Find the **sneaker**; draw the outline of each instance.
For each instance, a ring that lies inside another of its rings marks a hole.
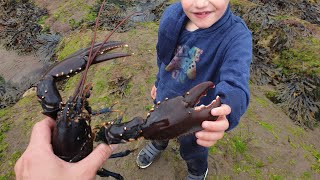
[[[206,177],[208,172],[208,168],[205,173],[202,175],[198,176],[192,175],[189,171],[188,173],[187,180],[205,180]]]
[[[139,153],[136,160],[138,167],[142,168],[142,169],[146,168],[151,165],[151,164],[156,157],[160,154],[162,150],[158,150],[152,143],[153,142],[149,142]]]

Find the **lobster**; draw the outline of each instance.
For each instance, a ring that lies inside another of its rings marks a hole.
[[[206,120],[215,120],[218,118],[211,115],[210,110],[221,105],[219,96],[210,104],[206,106],[196,106],[202,96],[204,96],[209,89],[214,87],[213,82],[204,82],[194,87],[183,95],[170,99],[166,99],[162,102],[158,102],[150,111],[146,119],[139,117],[135,117],[130,121],[122,123],[120,117],[117,121],[108,122],[101,126],[96,133],[93,133],[90,124],[91,120],[91,116],[114,111],[108,107],[97,111],[93,111],[90,106],[88,100],[93,88],[91,84],[85,85],[87,72],[91,64],[95,64],[118,58],[130,56],[128,53],[112,53],[111,51],[120,47],[126,46],[123,42],[113,41],[107,41],[115,31],[128,17],[119,24],[106,38],[102,43],[95,43],[96,31],[98,24],[98,19],[105,1],[104,1],[101,6],[96,22],[93,40],[90,47],[77,51],[62,61],[56,64],[46,72],[37,85],[37,95],[44,114],[52,118],[57,122],[52,134],[52,145],[54,153],[63,160],[70,162],[76,162],[81,160],[93,151],[93,141],[101,141],[107,144],[116,144],[128,142],[143,137],[146,139],[155,140],[171,139],[187,133],[192,133],[201,130],[201,123]],[[64,104],[56,85],[56,82],[70,77],[80,72],[83,71],[82,76],[73,95],[72,94]],[[124,179],[121,175],[102,168],[96,173],[101,176],[111,176],[117,179]],[[134,150],[129,150],[114,154],[110,158],[122,157],[129,154]]]
[[[171,99],[165,98],[164,102],[157,102],[148,113],[146,119],[139,117],[135,117],[130,121],[123,123],[115,124],[107,123],[101,127],[96,136],[96,140],[102,141],[108,144],[115,144],[124,143],[136,140],[141,137],[150,140],[169,140],[184,134],[193,133],[202,130],[201,123],[206,120],[215,121],[217,117],[211,115],[211,109],[215,108],[221,105],[220,97],[218,96],[207,106],[202,105],[200,106],[195,106],[200,102],[200,98],[206,95],[207,91],[211,88],[215,88],[213,82],[207,81],[199,84],[191,89],[182,96],[178,96]]]

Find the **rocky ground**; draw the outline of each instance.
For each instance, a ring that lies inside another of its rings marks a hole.
[[[40,61],[36,56],[32,55],[28,55],[22,56],[17,54],[17,52],[13,51],[8,51],[4,49],[0,49],[1,58],[0,67],[0,74],[6,81],[10,81],[13,83],[20,83],[23,77],[33,76],[36,72],[41,71],[42,67],[43,67],[41,62]]]
[[[210,148],[209,169],[208,179],[320,179],[320,144],[318,138],[320,134],[319,127],[312,130],[304,129],[294,123],[282,110],[278,105],[274,104],[264,95],[275,88],[269,85],[259,86],[250,83],[250,89],[252,94],[248,110],[242,118],[239,126],[231,132],[226,133],[225,137],[214,146]],[[133,117],[140,116],[145,117],[148,110],[152,106],[152,101],[149,95],[150,89],[155,79],[156,68],[155,59],[155,46],[157,39],[157,23],[152,22],[148,23],[139,23],[128,32],[115,34],[111,39],[125,41],[130,46],[125,50],[134,54],[130,57],[124,58],[94,66],[89,73],[88,80],[94,84],[93,94],[89,101],[95,110],[105,106],[110,106],[114,101],[118,102],[115,108],[125,112],[124,121],[129,120]],[[32,125],[44,117],[41,113],[41,108],[37,101],[35,92],[31,92],[12,107],[0,110],[0,121],[1,125],[0,132],[0,179],[14,179],[13,167],[15,162],[27,146]],[[125,179],[184,179],[187,173],[185,164],[179,155],[179,147],[175,140],[170,141],[169,146],[153,164],[147,169],[139,169],[135,163],[136,155],[147,141],[141,140],[119,146],[119,150],[130,149],[138,149],[132,154],[123,158],[109,160],[104,164],[105,168],[122,174]],[[89,44],[92,33],[90,29],[67,30],[68,22],[55,17],[55,13],[67,12],[72,14],[72,7],[69,3],[76,3],[76,1],[59,1],[59,3],[50,3],[50,1],[36,0],[35,4],[48,7],[49,12],[48,25],[54,25],[55,30],[63,33],[64,39],[58,53],[59,58],[64,57],[78,49],[85,47]],[[1,56],[9,61],[1,61],[0,74],[6,78],[19,79],[20,76],[27,76],[29,70],[39,67],[37,58],[33,56],[19,56],[15,53],[0,49]],[[75,76],[68,81],[61,92],[64,98],[71,95],[79,77]],[[108,119],[112,119],[120,115],[116,113],[107,116],[93,117],[93,125],[98,124]],[[102,39],[109,32],[101,30],[98,34],[98,39]],[[120,79],[129,79],[128,83],[124,85],[120,83]],[[72,16],[75,20],[83,15],[78,14],[79,17]],[[91,5],[93,0],[86,3]],[[109,179],[98,177],[96,179]]]

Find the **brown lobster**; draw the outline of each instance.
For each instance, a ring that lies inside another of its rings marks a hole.
[[[154,140],[170,139],[186,133],[192,133],[201,130],[201,123],[205,120],[216,120],[216,118],[210,114],[211,109],[220,105],[220,99],[216,98],[212,103],[206,106],[196,106],[202,96],[206,94],[207,90],[214,87],[213,82],[204,82],[196,86],[184,95],[171,99],[167,99],[162,102],[158,102],[150,112],[146,119],[137,117],[126,123],[121,123],[121,119],[111,123],[107,123],[98,130],[97,134],[93,134],[90,124],[92,115],[104,113],[112,111],[111,108],[105,108],[99,111],[93,111],[89,105],[88,100],[92,87],[91,85],[84,86],[86,79],[86,75],[90,65],[118,58],[129,56],[127,53],[108,53],[112,50],[125,45],[124,43],[115,41],[108,41],[109,38],[116,29],[116,27],[106,38],[102,43],[95,43],[96,30],[91,47],[78,51],[57,64],[47,71],[37,86],[37,95],[42,106],[44,114],[51,117],[57,121],[52,136],[52,145],[54,153],[62,159],[69,162],[78,162],[92,152],[93,148],[93,141],[102,141],[108,144],[113,144],[124,143],[141,137]],[[67,78],[81,71],[84,71],[77,87],[73,95],[64,104],[56,86],[56,82]],[[111,176],[117,179],[124,179],[120,174],[114,173],[102,168],[96,173],[101,176]],[[133,151],[129,150],[111,155],[112,158],[125,156]],[[99,17],[102,7],[105,2],[102,3],[98,17]],[[98,25],[98,19],[97,17],[96,28]],[[118,28],[125,20],[117,26]]]

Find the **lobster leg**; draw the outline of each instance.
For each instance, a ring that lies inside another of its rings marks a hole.
[[[130,141],[134,141],[142,136],[141,131],[142,133],[141,128],[142,124],[144,124],[144,119],[140,117],[136,117],[130,121],[123,123],[118,124],[120,123],[112,124],[111,126],[107,126],[111,123],[106,124],[106,125],[101,127],[97,133],[96,136],[95,141],[102,141],[107,144],[114,144],[125,143]]]
[[[97,171],[97,175],[99,175],[101,177],[109,177],[109,176],[113,177],[118,180],[122,180],[124,179],[120,174],[112,172],[106,169],[102,168],[101,169]]]
[[[105,114],[111,112],[112,112],[114,111],[110,109],[112,108],[107,107],[100,110],[94,111],[91,112],[92,115],[96,115]]]
[[[113,108],[115,104],[111,105],[110,107],[106,107],[102,109],[89,112],[89,114],[93,115],[93,116],[97,115],[104,114],[112,112],[116,112],[118,110],[113,110]],[[117,120],[118,122],[120,118],[120,122],[121,122],[122,116]],[[91,107],[89,106],[88,106],[89,108]]]
[[[131,150],[127,150],[117,153],[113,154],[108,158],[112,159],[110,158],[115,158],[124,157],[135,151],[135,149]]]

